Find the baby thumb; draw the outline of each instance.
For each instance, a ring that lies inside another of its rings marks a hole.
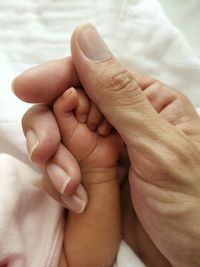
[[[101,111],[108,120],[120,134],[125,142],[126,143],[132,142],[134,140],[134,136],[149,135],[149,132],[154,131],[155,126],[160,118],[151,105],[143,93],[136,79],[116,60],[95,28],[90,24],[84,24],[86,25],[79,26],[72,35],[71,43],[72,59],[79,77],[81,83],[91,100],[95,102]]]

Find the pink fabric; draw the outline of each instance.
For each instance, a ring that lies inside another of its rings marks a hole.
[[[13,124],[6,124],[5,127],[1,124],[0,139],[1,137],[0,148],[2,153],[0,155],[0,267],[56,267],[58,264],[58,259],[60,254],[63,237],[63,209],[43,191],[41,183],[41,175],[29,161],[25,152],[25,145],[22,136],[21,130],[15,127],[15,146],[12,142],[13,129]],[[2,133],[5,139],[2,142]],[[9,152],[14,155],[12,157]]]

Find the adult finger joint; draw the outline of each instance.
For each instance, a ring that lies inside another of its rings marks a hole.
[[[123,70],[119,71],[113,75],[112,76],[108,85],[111,90],[115,92],[126,92],[132,91],[130,92],[137,90],[139,86],[138,83],[127,70]]]

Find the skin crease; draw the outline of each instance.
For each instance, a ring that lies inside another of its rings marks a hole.
[[[152,139],[150,144],[146,144],[154,156],[153,160],[146,151],[136,159],[136,163],[141,162],[141,166],[145,166],[146,174],[151,171],[155,184],[150,185],[147,178],[139,180],[137,176],[143,177],[142,168],[132,170],[132,175],[136,175],[134,180],[138,189],[138,192],[132,192],[134,206],[137,216],[133,213],[131,218],[128,212],[123,216],[130,218],[129,222],[133,219],[133,225],[140,225],[133,232],[134,238],[129,241],[134,249],[149,266],[155,267],[157,256],[166,263],[165,256],[171,261],[172,266],[185,267],[199,266],[199,231],[198,225],[199,220],[198,215],[200,214],[199,209],[199,163],[200,123],[199,118],[191,104],[184,96],[158,82],[144,76],[134,71],[133,76],[138,80],[142,90],[147,97],[158,114],[162,122],[166,127],[166,133],[170,128],[170,133],[165,140],[159,140],[160,136],[160,131],[158,131],[157,140],[156,144]],[[39,72],[31,77],[29,71],[29,77],[24,74],[16,80],[17,85],[15,93],[18,95],[23,94],[23,99],[28,98],[28,90],[31,90],[31,79],[36,79]],[[161,155],[156,154],[157,150],[153,150],[158,141],[162,141],[160,148],[163,148]],[[168,184],[168,190],[163,190],[168,177],[172,177],[171,183]],[[26,80],[26,86],[20,86],[20,79]],[[125,222],[123,233],[127,236],[126,230],[129,226]],[[45,74],[38,81],[52,76],[48,74],[45,78]],[[148,223],[144,217],[147,214],[150,219]],[[148,235],[142,234],[144,227]],[[29,112],[29,126],[32,119]],[[178,163],[178,168],[174,170],[175,163]],[[163,152],[165,152],[164,161],[160,161],[163,157]],[[42,84],[48,85],[47,79]],[[149,157],[144,163],[145,156]],[[37,88],[44,86],[38,84]],[[163,164],[165,168],[159,169]],[[158,162],[152,166],[152,162]],[[39,125],[39,115],[37,119]],[[170,150],[168,150],[168,145],[170,145]],[[173,137],[173,143],[170,141]],[[189,170],[188,174],[185,170]],[[173,170],[176,174],[175,178]],[[131,200],[127,200],[129,204]],[[33,87],[32,91],[36,90]],[[39,154],[39,147],[37,152]],[[160,264],[159,266],[166,266]],[[147,249],[148,245],[150,249]]]

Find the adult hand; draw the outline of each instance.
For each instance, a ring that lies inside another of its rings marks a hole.
[[[158,248],[174,266],[199,266],[199,242],[200,230],[198,226],[199,215],[198,178],[199,168],[198,164],[199,158],[199,119],[191,105],[176,92],[172,98],[168,88],[153,80],[140,75],[135,72],[131,75],[116,61],[93,28],[89,25],[77,29],[72,39],[72,54],[74,63],[81,81],[88,94],[101,110],[107,118],[119,132],[126,143],[131,161],[130,180],[132,199],[136,212],[146,231]],[[67,88],[66,80],[71,79],[71,86],[76,86],[80,83],[72,65],[59,62],[48,63],[48,69],[46,65],[33,69],[19,77],[14,84],[15,93],[21,98],[30,102],[51,102]],[[40,141],[32,154],[39,153],[42,144]],[[155,109],[154,110],[145,96],[149,98]],[[160,101],[155,97],[159,91]],[[171,111],[167,108],[172,102]],[[91,41],[88,46],[87,40]],[[187,107],[185,111],[183,104]],[[91,52],[95,49],[95,53]]]
[[[73,85],[76,86],[76,75],[70,58],[67,59],[49,62],[37,67],[31,69],[23,73],[13,81],[12,87],[17,96],[28,102],[32,102],[45,103],[34,105],[24,114],[22,121],[23,130],[26,137],[27,146],[29,154],[32,160],[38,164],[42,171],[43,175],[43,184],[46,192],[56,200],[69,209],[79,213],[82,212],[87,204],[87,194],[81,183],[80,185],[81,177],[80,170],[76,160],[70,152],[61,144],[59,129],[56,121],[50,107],[50,102],[58,96],[60,92]],[[66,185],[65,180],[69,180]]]
[[[89,96],[96,104],[108,120],[120,134],[127,146],[129,156],[131,163],[129,174],[132,202],[138,217],[144,228],[154,243],[166,258],[171,262],[172,266],[200,266],[200,250],[199,246],[200,238],[200,229],[199,225],[200,215],[200,181],[199,177],[200,169],[199,163],[200,159],[200,120],[191,105],[175,93],[173,94],[163,85],[154,81],[144,81],[143,89],[147,88],[145,95],[134,76],[121,66],[113,56],[95,29],[90,25],[85,25],[76,29],[73,35],[71,43],[72,58],[81,83]],[[151,99],[154,109],[147,98],[150,93],[154,99],[158,92],[163,100],[156,103]],[[162,98],[166,93],[169,97]],[[171,107],[170,113],[167,106]],[[158,114],[162,109],[162,114]]]

